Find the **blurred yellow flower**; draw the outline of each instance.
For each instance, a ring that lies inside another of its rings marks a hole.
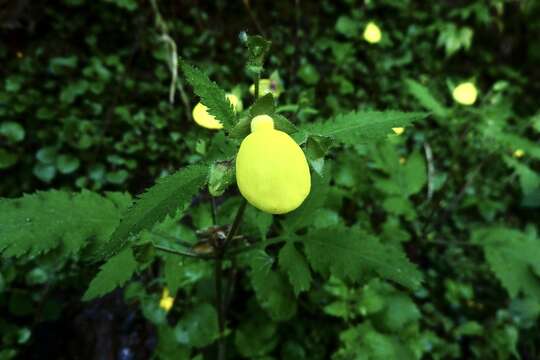
[[[194,108],[192,113],[194,121],[199,125],[206,128],[211,129],[217,130],[223,128],[223,124],[213,116],[208,113],[208,108],[199,101]],[[226,96],[229,101],[233,106],[234,110],[237,112],[242,111],[243,105],[240,99],[236,95],[232,94],[227,94]]]
[[[406,128],[400,127],[396,127],[392,128],[393,132],[397,135],[399,136],[400,135],[404,133],[405,129]]]
[[[172,307],[174,303],[174,297],[170,296],[169,290],[165,287],[163,290],[159,305],[161,308],[167,312],[169,312]]]
[[[406,162],[406,158],[404,157],[400,157],[399,162],[401,165],[405,164]]]
[[[363,35],[364,39],[368,42],[372,44],[374,44],[380,42],[382,35],[381,31],[378,25],[373,22],[369,22],[366,26]]]
[[[242,142],[236,158],[236,177],[239,190],[249,203],[260,210],[272,214],[283,214],[291,211],[299,207],[309,194],[311,185],[310,170],[304,153],[298,144],[286,133],[275,129],[273,119],[267,115],[258,115],[251,122],[251,133]]]
[[[475,103],[477,98],[478,93],[477,89],[473,83],[469,82],[465,82],[460,84],[453,90],[452,94],[455,101],[463,105],[471,105]]]
[[[524,150],[520,149],[518,149],[513,152],[513,156],[516,158],[520,158],[524,156],[525,154]]]
[[[282,85],[275,80],[271,79],[260,79],[259,84],[259,97],[261,97],[267,95],[268,93],[272,93],[275,98],[279,97],[282,91]],[[249,89],[249,91],[253,96],[255,93],[255,84],[252,84]]]

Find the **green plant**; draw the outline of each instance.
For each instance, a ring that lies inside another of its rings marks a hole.
[[[130,198],[119,194],[110,194],[105,197],[89,192],[75,193],[52,191],[28,195],[20,199],[4,200],[0,203],[2,215],[0,245],[3,257],[24,259],[42,256],[55,252],[65,258],[77,258],[95,263],[105,261],[84,295],[83,300],[91,300],[126,284],[134,276],[158,260],[164,263],[166,286],[175,293],[181,288],[182,269],[184,258],[214,263],[215,305],[202,301],[177,324],[177,330],[186,334],[185,346],[189,348],[203,348],[218,341],[218,359],[224,359],[226,339],[228,332],[227,303],[234,295],[230,276],[238,272],[247,272],[258,304],[275,321],[290,319],[296,312],[296,297],[311,287],[312,276],[335,277],[356,282],[375,277],[391,280],[410,289],[420,288],[422,276],[405,255],[399,245],[381,243],[377,236],[359,228],[319,221],[315,227],[306,229],[311,218],[320,212],[328,185],[325,156],[334,145],[360,143],[371,144],[384,139],[393,127],[404,126],[427,116],[421,113],[381,112],[353,112],[337,117],[333,121],[294,125],[276,111],[273,95],[262,96],[237,117],[223,91],[200,70],[181,61],[181,67],[188,81],[210,113],[223,123],[223,131],[214,136],[206,158],[163,178],[137,198],[126,212],[122,212]],[[211,220],[192,229],[198,233],[197,243],[177,238],[160,228],[196,213],[192,200],[207,183],[225,193],[234,178],[221,175],[234,165],[233,160],[240,140],[246,135],[251,119],[262,114],[272,117],[277,128],[292,135],[300,145],[304,145],[309,160],[317,165],[310,194],[303,204],[288,216],[275,218],[252,208],[247,212],[244,226],[241,222],[248,205],[241,199],[233,219],[230,215],[231,204],[238,203],[238,196],[226,195],[227,200],[219,207],[213,197],[200,198],[198,208],[211,205]],[[259,52],[270,45],[263,38],[249,36],[247,40],[248,66],[256,85],[255,97],[265,55]],[[208,326],[195,325],[194,321],[208,322]],[[279,259],[277,266],[273,266],[274,258]]]

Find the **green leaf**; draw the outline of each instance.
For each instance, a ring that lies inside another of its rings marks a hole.
[[[71,155],[60,155],[56,160],[56,166],[59,171],[63,174],[68,174],[72,173],[78,169],[80,165],[80,160],[75,157]]]
[[[33,168],[33,174],[39,179],[44,182],[48,183],[52,181],[56,175],[56,167],[53,165],[49,165],[41,163],[37,163]]]
[[[273,260],[266,252],[261,250],[252,252],[248,256],[248,262],[252,270],[250,272],[250,279],[258,301],[262,308],[267,311],[271,318],[276,321],[284,321],[293,317],[296,313],[297,306],[292,288],[282,274],[271,269]]]
[[[173,216],[179,208],[183,210],[190,204],[193,197],[200,189],[205,184],[208,170],[206,165],[191,165],[173,174],[157,180],[156,184],[139,197],[123,217],[120,224],[113,234],[109,243],[102,249],[101,256],[105,257],[109,257],[119,252],[128,242],[130,237],[137,236],[142,230],[151,229],[154,224],[164,220],[167,215]]]
[[[201,348],[211,344],[219,337],[218,318],[217,313],[213,306],[207,303],[197,304],[196,307],[188,311],[186,315],[181,319],[175,329],[175,333],[177,341],[182,344],[187,346]]]
[[[307,198],[301,206],[290,214],[288,214],[282,224],[287,233],[293,233],[298,230],[311,224],[315,215],[323,206],[326,200],[329,190],[328,183],[330,176],[322,177],[315,174],[312,177],[312,188]]]
[[[292,285],[296,296],[298,296],[303,291],[309,290],[312,281],[310,269],[304,257],[296,248],[293,241],[288,241],[280,251],[279,256],[279,265],[287,274]]]
[[[0,135],[6,137],[9,141],[14,142],[18,142],[22,141],[25,137],[25,131],[23,127],[19,124],[15,122],[4,122],[0,124]]]
[[[411,79],[406,79],[405,82],[406,87],[409,93],[417,99],[422,106],[436,115],[440,117],[444,117],[448,114],[448,110],[433,96],[427,87],[418,82]]]
[[[335,26],[335,30],[340,33],[349,38],[359,37],[360,31],[360,23],[356,20],[342,14],[338,19]]]
[[[202,71],[192,66],[181,60],[180,63],[181,67],[186,79],[191,85],[193,88],[195,93],[201,98],[201,102],[208,108],[208,113],[212,115],[223,124],[224,128],[227,130],[231,129],[236,123],[236,116],[232,105],[226,97],[226,93],[216,83],[211,81]]]
[[[268,317],[256,316],[249,316],[238,327],[235,333],[235,345],[240,354],[246,358],[260,358],[268,354],[276,347],[278,340],[276,323],[269,321]]]
[[[409,261],[401,248],[391,245],[381,244],[375,237],[355,228],[347,228],[343,226],[315,230],[302,237],[308,259],[313,269],[324,274],[330,273],[341,278],[349,278],[353,280],[360,280],[363,276],[375,274],[385,279],[390,280],[412,289],[416,289],[421,285],[422,275],[413,263]]]
[[[130,248],[125,250],[110,258],[100,269],[100,270],[91,282],[82,299],[84,301],[88,301],[106,294],[117,288],[122,286],[131,279],[137,268],[137,263]]]
[[[4,149],[0,149],[0,169],[5,169],[10,167],[17,163],[18,159],[18,155],[11,153]]]
[[[540,240],[536,238],[517,230],[500,226],[480,229],[473,231],[471,241],[483,247],[486,259],[491,269],[512,298],[516,298],[520,292],[534,297],[540,301],[540,266],[538,262],[540,258]]]
[[[119,223],[120,214],[127,205],[125,200],[106,198],[88,191],[74,194],[54,190],[46,192],[39,192],[16,199],[0,199],[0,251],[4,251],[2,256],[9,257],[25,255],[34,256],[43,253],[59,246],[63,246],[68,253],[76,253],[83,247],[105,242]]]
[[[270,93],[258,98],[255,102],[249,109],[249,113],[252,119],[253,118],[259,115],[268,115],[272,117],[275,111],[274,96]]]
[[[383,112],[373,111],[354,111],[349,113],[339,115],[330,121],[313,123],[308,125],[303,129],[309,134],[330,137],[346,144],[354,145],[374,142],[383,138],[392,132],[392,127],[403,127],[411,124],[412,122],[420,120],[426,117],[428,113],[409,113],[394,111],[387,111]]]

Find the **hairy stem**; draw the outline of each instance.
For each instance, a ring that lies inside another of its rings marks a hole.
[[[226,326],[226,306],[223,294],[223,260],[227,247],[231,242],[239,228],[247,205],[247,202],[244,198],[238,209],[233,222],[224,242],[216,248],[215,271],[216,308],[218,313],[218,323],[220,335],[218,341],[218,360],[225,360],[226,356],[226,345],[224,337]]]

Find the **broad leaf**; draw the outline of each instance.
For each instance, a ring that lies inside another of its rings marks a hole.
[[[0,199],[0,251],[3,251],[2,256],[9,257],[25,255],[34,256],[43,253],[59,246],[63,246],[68,254],[78,253],[84,246],[92,246],[106,242],[119,222],[121,212],[129,205],[129,196],[118,194],[109,194],[107,198],[88,191],[77,193],[71,193],[53,190],[46,192],[39,192],[16,199]]]
[[[391,245],[382,244],[374,237],[357,229],[340,226],[321,229],[309,233],[302,238],[308,259],[314,270],[326,274],[330,273],[341,278],[349,278],[353,280],[360,280],[363,276],[375,274],[385,279],[390,280],[412,289],[418,288],[422,280],[422,275],[413,263],[409,261],[401,248]]]
[[[472,241],[477,244],[483,247],[488,264],[495,275],[513,299],[521,292],[536,297],[540,302],[540,266],[538,262],[540,258],[540,239],[530,236],[517,230],[503,227],[494,227],[475,230],[472,235]]]
[[[304,256],[296,249],[293,241],[288,241],[280,251],[279,256],[279,265],[287,274],[292,285],[296,296],[298,296],[301,292],[309,290],[312,281],[311,274],[309,267]]]

